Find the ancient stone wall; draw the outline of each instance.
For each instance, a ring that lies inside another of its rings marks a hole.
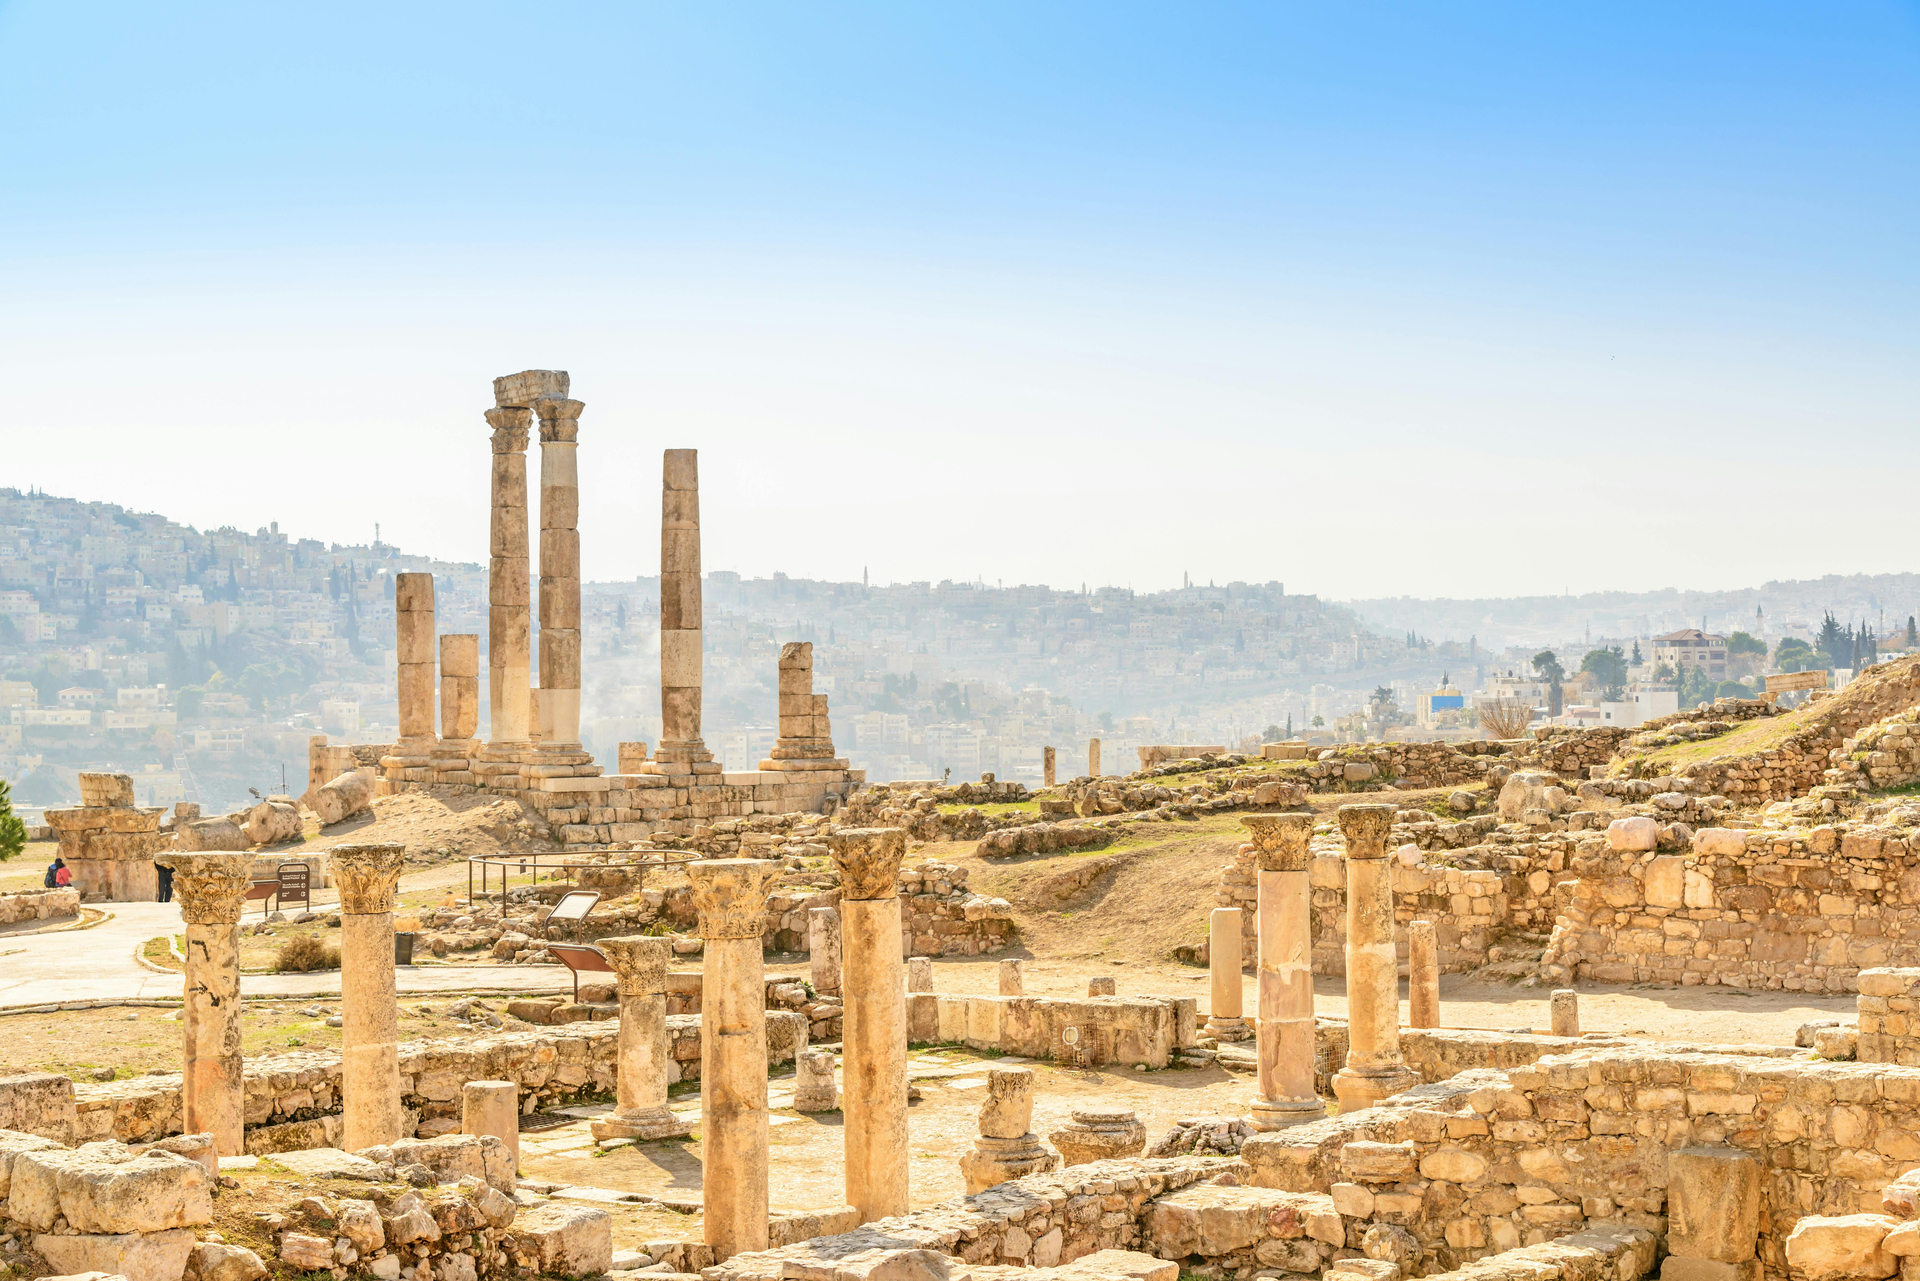
[[[0,925],[9,925],[25,921],[72,917],[79,913],[80,891],[72,887],[55,889],[31,889],[0,894]]]

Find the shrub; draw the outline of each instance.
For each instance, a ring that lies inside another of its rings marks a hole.
[[[287,939],[278,950],[275,967],[278,972],[306,972],[338,968],[340,964],[340,950],[336,947],[327,945],[320,937],[313,935],[299,935]]]

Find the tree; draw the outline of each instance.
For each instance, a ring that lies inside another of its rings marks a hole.
[[[1592,649],[1582,658],[1580,671],[1591,674],[1602,689],[1603,701],[1618,701],[1623,697],[1626,678],[1626,662],[1623,652],[1619,646]]]
[[[27,832],[24,822],[13,813],[9,785],[4,779],[0,779],[0,862],[6,862],[23,851],[27,843]]]
[[[1679,704],[1682,709],[1692,708],[1712,700],[1716,695],[1718,684],[1707,673],[1704,665],[1688,665],[1681,670],[1679,682]]]
[[[1815,648],[1827,658],[1818,666],[1848,668],[1853,666],[1853,641],[1851,628],[1842,629],[1830,611],[1825,613],[1823,623],[1815,639]]]
[[[1773,664],[1779,672],[1796,672],[1815,669],[1820,666],[1819,656],[1808,642],[1798,638],[1788,637],[1781,640],[1775,650]]]
[[[1910,615],[1907,622],[1906,637],[1906,645],[1910,648],[1920,648],[1920,627],[1916,626],[1916,616]]]
[[[1315,728],[1322,728],[1325,724],[1324,717],[1319,714],[1315,714],[1310,721],[1311,726]]]
[[[1522,700],[1501,696],[1492,703],[1482,705],[1478,711],[1479,724],[1495,739],[1506,740],[1523,738],[1535,714],[1535,709]]]
[[[1369,701],[1375,704],[1389,703],[1393,702],[1393,692],[1388,686],[1376,686]]]
[[[1643,655],[1636,638],[1633,643],[1630,661],[1633,666],[1640,666],[1643,662]]]
[[[1562,710],[1564,669],[1552,650],[1543,650],[1532,658],[1531,665],[1549,685],[1549,700],[1548,713],[1550,717],[1559,716]]]
[[[1764,658],[1767,653],[1767,648],[1764,642],[1744,631],[1735,631],[1728,639],[1728,654],[1730,658],[1747,654],[1751,654]]]
[[[1273,742],[1280,741],[1287,736],[1280,725],[1275,722],[1266,726],[1262,731],[1262,740],[1266,742]]]

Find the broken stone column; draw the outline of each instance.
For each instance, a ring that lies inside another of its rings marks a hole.
[[[329,851],[329,871],[340,893],[341,929],[343,1146],[350,1151],[391,1143],[402,1137],[401,1085],[397,1053],[397,995],[395,969],[393,902],[406,847],[399,844],[338,845]]]
[[[1050,1132],[1048,1138],[1060,1152],[1064,1166],[1069,1166],[1136,1155],[1145,1147],[1146,1130],[1134,1111],[1118,1108],[1074,1109],[1071,1124]]]
[[[474,1136],[492,1136],[500,1139],[510,1153],[513,1171],[518,1175],[520,1155],[519,1132],[519,1085],[511,1081],[468,1081],[462,1085],[462,1134]]]
[[[703,632],[700,523],[698,496],[697,451],[689,449],[664,450],[662,507],[660,620],[662,737],[654,761],[685,765],[712,761],[702,738],[702,654]]]
[[[687,864],[703,940],[701,1120],[704,1239],[719,1261],[740,1253],[768,1248],[768,1181],[767,1044],[762,929],[767,889],[777,872],[777,864],[764,860],[716,859]]]
[[[484,415],[493,428],[492,459],[491,557],[488,588],[489,624],[489,746],[526,744],[530,733],[530,600],[528,502],[525,452],[532,421],[531,409],[502,402]],[[495,382],[496,399],[513,393],[501,387],[512,379],[500,379]]]
[[[617,1102],[613,1115],[592,1122],[591,1131],[596,1139],[628,1138],[646,1140],[685,1136],[691,1132],[691,1124],[676,1119],[668,1105],[668,1063],[666,974],[672,951],[669,939],[643,936],[604,938],[597,945],[615,970],[619,1009],[619,1032],[616,1080]]]
[[[1056,762],[1055,749],[1051,746],[1043,746],[1043,785],[1049,787],[1055,786],[1056,781]]]
[[[1024,995],[1022,964],[1019,959],[1003,959],[998,964],[998,994],[1002,996],[1019,996]]]
[[[1762,1170],[1755,1156],[1739,1149],[1703,1146],[1677,1149],[1669,1153],[1667,1175],[1668,1215],[1668,1258],[1661,1275],[1679,1281],[1697,1278],[1727,1278],[1731,1281],[1758,1281],[1762,1271],[1755,1253],[1760,1222]]]
[[[838,994],[841,989],[841,919],[838,911],[831,907],[809,908],[808,925],[810,981],[818,994]]]
[[[566,749],[578,749],[581,687],[581,609],[578,510],[577,431],[583,404],[562,394],[538,398],[532,406],[539,419],[541,454],[539,644],[538,730],[541,741]]]
[[[1398,966],[1394,940],[1394,913],[1386,838],[1397,807],[1389,804],[1342,805],[1337,813],[1346,842],[1347,898],[1346,974],[1350,1044],[1345,1067],[1335,1076],[1334,1087],[1343,1114],[1364,1109],[1420,1083],[1420,1077],[1407,1067],[1400,1053],[1398,1030]]]
[[[780,770],[845,767],[835,760],[826,697],[813,693],[813,655],[811,642],[789,642],[783,646],[778,661],[778,741],[760,768]]]
[[[802,1051],[796,1065],[796,1083],[793,1104],[793,1110],[810,1113],[836,1110],[840,1107],[839,1091],[835,1080],[834,1057],[831,1051],[819,1048],[809,1048]]]
[[[1206,1026],[1208,1034],[1222,1040],[1245,1040],[1249,1034],[1242,1012],[1242,914],[1239,908],[1214,908],[1209,915],[1209,966],[1211,982],[1210,1014]]]
[[[1418,920],[1410,923],[1408,929],[1409,1016],[1408,1025],[1413,1028],[1436,1028],[1440,1026],[1439,1011],[1439,963],[1435,925],[1432,921]]]
[[[1101,776],[1101,741],[1097,737],[1089,740],[1088,759],[1088,775],[1097,778]]]
[[[931,993],[935,992],[933,969],[930,957],[916,956],[907,959],[907,990],[911,993]]]
[[[1048,1150],[1031,1131],[1034,1077],[1030,1068],[995,1068],[988,1071],[987,1097],[978,1119],[979,1136],[960,1162],[968,1196],[1013,1179],[1058,1168],[1059,1156]]]
[[[401,741],[425,743],[434,737],[436,642],[434,582],[431,573],[403,572],[395,576],[396,651],[398,670],[398,724]],[[396,746],[395,755],[407,755]]]
[[[432,782],[443,784],[473,784],[471,762],[479,747],[475,739],[478,726],[479,686],[479,637],[475,634],[450,634],[439,637],[440,697],[440,738],[431,751]]]
[[[161,853],[154,861],[173,870],[173,888],[185,922],[182,1103],[184,1133],[210,1133],[219,1156],[244,1155],[244,1095],[238,930],[253,859],[251,853]]]
[[[1308,814],[1247,815],[1240,820],[1249,830],[1257,869],[1257,1086],[1249,1120],[1258,1129],[1269,1130],[1318,1119],[1326,1113],[1314,1085],[1315,1036],[1310,921],[1309,847],[1314,819]]]
[[[843,829],[830,837],[832,856],[840,875],[843,936],[843,1099],[846,1202],[857,1209],[862,1223],[908,1211],[907,1085],[905,1067],[907,1032],[902,986],[901,909],[898,894],[898,871],[906,846],[906,831],[897,828]]]
[[[1580,1037],[1580,1028],[1577,991],[1569,989],[1561,989],[1552,991],[1550,998],[1551,1035],[1561,1037]]]

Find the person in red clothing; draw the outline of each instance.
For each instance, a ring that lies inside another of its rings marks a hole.
[[[65,887],[71,884],[72,876],[71,871],[61,858],[57,857],[49,870],[52,885],[56,887]]]

